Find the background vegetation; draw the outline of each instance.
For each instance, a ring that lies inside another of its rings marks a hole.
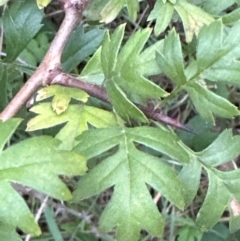
[[[240,149],[239,124],[240,46],[240,0],[234,0],[187,0],[130,0],[81,0],[26,0],[16,1],[0,0],[1,7],[0,64],[0,173],[0,240],[26,240],[70,240],[93,241],[99,240],[140,241],[152,240],[205,241],[240,240],[240,184],[239,157]]]

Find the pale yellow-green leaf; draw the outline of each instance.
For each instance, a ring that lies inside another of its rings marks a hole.
[[[37,4],[39,9],[41,9],[47,6],[52,0],[37,0]]]
[[[65,112],[58,115],[52,110],[50,103],[42,103],[29,110],[39,115],[30,120],[27,125],[27,131],[31,131],[48,128],[65,123],[67,123],[59,132],[56,137],[62,141],[61,149],[71,149],[76,143],[75,138],[79,135],[84,131],[88,129],[88,123],[93,126],[97,128],[103,128],[116,125],[116,120],[114,114],[108,111],[102,110],[101,109],[84,105],[70,105],[68,109]]]
[[[195,33],[197,36],[199,32],[203,25],[208,25],[215,20],[214,19],[214,18],[203,10],[196,6],[187,2],[188,1],[183,0],[179,0],[177,4],[174,5],[175,10],[177,11],[181,18],[183,23],[186,36],[186,42],[191,42],[192,39]]]
[[[66,111],[71,100],[71,98],[84,102],[88,100],[89,95],[85,92],[79,89],[66,87],[55,85],[51,85],[53,86],[48,86],[38,91],[38,94],[36,100],[38,101],[54,96],[53,100],[52,101],[52,107],[54,111],[58,114],[60,114],[65,111]]]

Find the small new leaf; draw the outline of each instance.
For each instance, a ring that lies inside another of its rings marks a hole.
[[[50,103],[43,103],[38,105],[31,108],[31,111],[39,115],[30,120],[27,125],[27,131],[32,131],[52,127],[60,124],[67,123],[59,132],[56,137],[62,141],[61,148],[67,150],[71,150],[76,143],[75,138],[79,135],[84,131],[88,129],[88,123],[98,128],[102,128],[116,125],[116,121],[114,115],[110,112],[97,108],[84,105],[70,105],[67,110],[59,115],[54,112],[51,107]]]
[[[52,0],[37,0],[37,4],[39,8],[40,9],[41,9],[47,6]]]
[[[40,89],[36,98],[37,102],[38,101],[54,96],[53,100],[52,101],[52,107],[53,109],[58,115],[65,111],[68,107],[71,100],[71,99],[75,99],[81,101],[85,103],[88,99],[88,94],[85,92],[79,89],[66,87],[55,85],[53,85]]]

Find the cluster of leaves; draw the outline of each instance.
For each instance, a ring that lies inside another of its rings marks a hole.
[[[125,25],[121,25],[112,33],[95,28],[85,33],[82,27],[78,27],[71,37],[62,57],[63,69],[69,73],[83,60],[93,53],[79,76],[87,82],[96,83],[105,87],[114,111],[108,111],[91,104],[88,94],[81,90],[57,86],[49,86],[38,91],[37,101],[42,101],[30,109],[37,115],[27,122],[27,132],[45,129],[62,124],[54,138],[49,136],[32,137],[10,147],[6,144],[20,123],[20,119],[13,119],[0,124],[1,160],[0,164],[1,188],[4,198],[0,200],[0,221],[2,225],[1,236],[12,235],[8,240],[20,240],[15,231],[16,226],[29,234],[40,235],[40,230],[22,197],[13,189],[9,182],[14,182],[25,185],[58,199],[69,200],[72,196],[65,184],[59,179],[57,175],[83,175],[86,171],[86,162],[96,158],[102,161],[81,178],[73,194],[73,201],[78,202],[98,194],[110,187],[114,187],[113,194],[100,218],[99,226],[102,231],[108,232],[115,228],[117,232],[117,240],[138,240],[140,232],[143,228],[153,236],[162,237],[164,229],[164,218],[153,201],[148,189],[154,189],[164,198],[182,211],[193,202],[198,190],[202,172],[208,177],[208,189],[203,203],[197,214],[196,221],[188,220],[187,229],[182,228],[179,232],[179,240],[201,240],[202,232],[212,228],[219,220],[226,209],[230,210],[230,231],[236,231],[240,225],[239,210],[240,195],[239,190],[240,172],[238,168],[227,172],[220,171],[218,167],[240,155],[240,136],[232,136],[232,130],[226,129],[207,147],[198,151],[191,150],[171,129],[156,123],[154,127],[149,125],[150,121],[139,108],[137,104],[146,104],[149,98],[161,103],[161,99],[167,102],[183,91],[187,93],[191,102],[202,119],[211,124],[215,124],[215,117],[232,118],[240,114],[239,109],[224,96],[208,88],[213,84],[239,85],[239,67],[240,49],[238,44],[240,35],[239,8],[215,20],[224,9],[232,5],[236,1],[222,1],[216,6],[216,0],[199,2],[200,7],[193,1],[169,1],[157,0],[148,18],[149,21],[157,20],[154,31],[157,36],[164,31],[169,24],[175,9],[183,23],[187,44],[182,43],[178,34],[174,28],[169,31],[164,40],[160,40],[144,49],[152,30],[148,28],[137,31],[123,44]],[[7,84],[16,77],[12,72],[17,71],[18,75],[30,74],[44,54],[48,45],[47,32],[41,32],[34,38],[41,28],[43,13],[37,8],[36,1],[28,1],[15,3],[5,10],[2,21],[5,30],[6,58],[0,62],[0,87],[1,109],[8,102]],[[138,1],[113,0],[103,1],[94,0],[86,11],[86,16],[91,20],[98,20],[108,23],[116,17],[125,4],[132,19],[136,19],[139,8]],[[169,78],[174,85],[173,91],[169,93],[149,79],[151,75],[163,74]],[[38,6],[45,6],[50,2],[37,0]],[[36,46],[36,52],[31,53],[32,46]],[[25,61],[19,64],[19,57]],[[129,123],[137,124],[130,127]]]

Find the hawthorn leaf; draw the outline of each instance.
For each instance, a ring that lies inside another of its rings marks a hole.
[[[92,57],[87,63],[83,70],[82,71],[79,77],[85,81],[88,82],[95,84],[102,85],[102,84],[104,80],[104,76],[101,64],[101,45]]]
[[[39,9],[41,9],[47,6],[52,0],[37,0],[37,4]]]
[[[28,44],[37,33],[42,26],[41,22],[43,17],[43,12],[40,10],[38,8],[35,0],[29,0],[24,2],[18,1],[11,5],[11,7],[6,9],[3,16],[4,35],[6,43],[6,51],[7,55],[5,61],[11,62],[15,60],[21,52],[25,49]]]
[[[155,35],[159,35],[161,33],[166,29],[170,22],[173,15],[174,9],[174,5],[169,2],[168,1],[164,3],[162,0],[157,0],[157,1],[155,4],[153,9],[149,15],[149,16],[147,20],[150,21],[156,19],[154,30]]]
[[[139,5],[138,0],[130,0],[132,1],[124,0],[110,0],[103,9],[101,13],[101,22],[109,23],[115,19],[122,8],[126,5],[130,16],[133,21],[135,21],[137,16],[137,13],[139,9]]]
[[[219,15],[220,12],[224,10],[233,5],[235,1],[234,0],[222,1],[214,0],[210,0],[212,1],[204,1],[203,5],[203,9],[209,13],[215,15]]]
[[[145,76],[157,75],[162,73],[162,71],[157,63],[155,53],[157,51],[161,52],[163,49],[163,40],[160,40],[145,49],[144,50],[140,55],[138,68],[140,69],[142,75]]]
[[[186,83],[186,77],[184,72],[183,53],[182,55],[181,43],[179,37],[180,36],[176,34],[175,30],[171,30],[167,37],[164,40],[163,48],[162,52],[157,52],[156,55],[156,59],[157,63],[162,71],[172,80],[178,85],[182,85]]]
[[[100,17],[101,12],[105,6],[110,0],[94,0],[96,1],[91,1],[88,5],[86,9],[85,9],[83,13],[85,17],[86,17],[88,21],[99,21],[101,17],[101,15]]]
[[[87,168],[86,163],[83,157],[73,152],[61,151],[57,149],[60,143],[58,140],[47,136],[42,136],[40,137],[36,137],[25,140],[8,148],[0,153],[0,190],[4,198],[0,200],[0,211],[1,213],[0,222],[13,225],[15,228],[18,227],[27,233],[34,235],[39,235],[41,231],[23,198],[20,196],[10,184],[10,182],[16,183],[30,187],[58,199],[64,200],[68,200],[72,197],[70,192],[66,185],[59,179],[58,175],[80,175],[85,173]],[[21,121],[18,119],[11,119],[5,122],[0,122],[0,128],[2,135],[0,141],[0,145],[3,147],[6,142],[10,137]]]
[[[231,25],[237,22],[240,18],[240,9],[238,8],[234,10],[229,13],[222,16],[222,21],[224,25]]]
[[[200,227],[202,231],[205,231],[212,228],[218,221],[227,207],[230,201],[232,196],[236,193],[236,189],[233,191],[231,190],[233,185],[228,183],[224,176],[229,176],[233,173],[231,172],[226,173],[215,170],[210,169],[212,168],[206,168],[208,175],[209,182],[207,194],[205,198],[204,202],[197,215],[196,223]],[[239,185],[240,178],[239,177],[239,170],[237,170],[238,175],[237,180],[233,177],[227,179],[235,179]],[[239,186],[238,184],[237,192],[239,192]],[[212,201],[217,199],[217,202]]]
[[[133,108],[133,105],[130,101],[141,104],[145,104],[148,99],[153,98],[160,98],[167,95],[168,93],[152,82],[143,76],[141,67],[139,68],[142,64],[144,60],[140,60],[140,53],[148,38],[150,34],[150,30],[148,28],[142,31],[138,31],[133,35],[129,39],[120,52],[120,47],[124,32],[124,25],[120,25],[115,31],[110,38],[109,32],[106,34],[103,43],[101,53],[101,61],[103,72],[105,76],[105,82],[108,90],[118,89],[118,93],[122,92],[122,97],[124,92],[129,101],[125,101],[125,109]],[[115,96],[108,93],[111,97],[111,101],[116,111],[120,110],[119,108],[120,102]],[[136,111],[132,114],[129,112],[127,115],[122,112],[118,115],[127,117],[127,121],[130,118],[135,118]],[[117,102],[119,106],[114,106]],[[142,112],[139,109],[138,113]],[[137,116],[139,120],[139,114]],[[113,82],[109,84],[108,82]]]
[[[235,199],[238,203],[240,199],[239,185],[240,179],[240,169],[224,172],[218,170],[214,167],[222,164],[230,160],[240,154],[239,145],[240,139],[236,136],[232,136],[231,130],[225,130],[209,147],[202,151],[197,153],[196,154],[203,168],[207,171],[209,182],[207,194],[203,204],[198,213],[197,218],[197,224],[204,230],[212,228],[218,221],[227,207],[228,205],[231,213],[231,202]],[[231,214],[231,219],[233,223],[238,220],[236,218],[234,221],[234,216]],[[213,200],[218,200],[217,202],[213,202]]]
[[[19,56],[19,58],[20,58],[26,62],[28,64],[32,66],[36,66],[41,62],[47,51],[49,47],[49,42],[47,34],[47,32],[40,32],[36,37],[31,40],[27,46],[21,53]]]
[[[122,48],[117,58],[117,62],[115,70],[113,75],[111,76],[114,80],[127,94],[130,98],[136,102],[145,103],[146,100],[150,98],[158,98],[163,97],[168,95],[168,93],[152,82],[143,76],[141,69],[139,69],[140,62],[140,53],[148,39],[151,33],[150,29],[146,28],[146,29],[137,32],[129,38],[125,45]]]
[[[224,34],[224,26],[220,21],[216,21],[210,25],[205,27],[200,31],[198,41],[197,53],[198,73],[204,78],[208,79],[212,81],[219,81],[228,82],[232,84],[239,84],[239,68],[240,64],[238,60],[240,56],[240,48],[238,42],[240,35],[240,23],[237,22],[228,32],[228,34]],[[206,57],[206,50],[208,53],[208,57]]]
[[[16,118],[12,118],[4,122],[0,121],[0,134],[1,132],[0,139],[0,152],[2,152],[5,145],[21,122],[21,119]]]
[[[53,86],[48,86],[43,88],[39,90],[36,99],[38,101],[54,96],[52,101],[52,105],[53,111],[55,111],[58,115],[65,111],[66,111],[72,98],[81,101],[85,103],[88,99],[89,95],[85,92],[79,89],[60,86],[58,85],[51,85]]]
[[[103,41],[101,53],[101,61],[102,67],[104,74],[107,79],[111,78],[112,73],[116,66],[118,53],[120,49],[124,34],[124,29],[125,25],[123,24],[118,27],[110,37],[109,32],[106,33]]]
[[[112,126],[116,124],[115,116],[110,112],[97,108],[84,105],[70,105],[67,110],[59,115],[54,112],[51,107],[51,103],[42,103],[30,109],[30,110],[38,115],[30,120],[27,125],[27,131],[32,131],[52,127],[60,124],[67,123],[59,132],[56,137],[62,141],[62,144],[60,145],[61,149],[71,150],[76,143],[75,138],[79,135],[84,131],[88,129],[88,123],[98,128],[102,128]]]
[[[154,236],[161,236],[163,232],[163,219],[154,204],[146,186],[146,183],[158,191],[180,209],[184,207],[183,187],[174,170],[159,158],[146,154],[138,149],[139,144],[147,146],[181,162],[189,162],[190,156],[186,148],[180,141],[175,134],[165,129],[158,129],[150,127],[123,128],[117,128],[89,130],[82,133],[78,138],[79,143],[74,149],[75,152],[80,153],[88,159],[97,156],[118,145],[118,150],[111,156],[101,162],[79,181],[78,186],[74,194],[74,200],[77,201],[90,197],[99,193],[114,185],[114,192],[111,199],[100,218],[100,228],[105,232],[111,231],[115,226],[117,229],[117,238],[119,241],[124,240],[138,240],[140,230],[144,229]]]
[[[179,178],[183,184],[184,186],[184,196],[186,207],[188,207],[192,202],[197,193],[199,187],[201,174],[202,167],[198,161],[193,158],[191,162],[188,164],[184,165],[179,174]]]
[[[17,233],[14,226],[13,226],[9,224],[3,223],[5,222],[0,222],[0,238],[1,236],[2,240],[15,241],[22,241],[22,240],[18,234]]]
[[[214,124],[214,119],[213,114],[215,114],[219,116],[227,118],[231,118],[240,114],[240,113],[237,107],[227,100],[217,95],[206,88],[205,88],[200,84],[196,82],[188,81],[184,88],[188,93],[191,98],[196,109],[202,117],[203,119],[212,124]]]
[[[240,136],[237,135],[233,137],[232,130],[227,129],[222,132],[214,142],[201,152],[198,152],[198,157],[205,162],[205,163],[214,167],[220,165],[229,161],[238,156],[240,152],[239,150],[240,142]]]
[[[108,93],[108,95],[116,111],[123,119],[128,121],[129,123],[130,121],[130,119],[133,118],[138,121],[147,123],[148,121],[143,112],[134,105],[127,97],[120,87],[116,85],[113,81],[108,81],[106,85],[106,89]]]
[[[186,42],[191,42],[194,35],[198,35],[199,32],[203,25],[209,25],[212,21],[213,23],[214,19],[213,16],[212,16],[200,8],[192,4],[191,4],[184,0],[179,0],[174,6],[175,10],[177,11],[180,16],[183,23],[185,33],[186,37]]]
[[[95,28],[85,33],[83,27],[79,25],[74,31],[71,35],[67,43],[62,56],[62,67],[63,71],[68,72],[69,72],[75,68],[80,62],[84,60],[90,55],[94,53],[97,49],[102,41],[104,34],[105,31],[101,29]]]

